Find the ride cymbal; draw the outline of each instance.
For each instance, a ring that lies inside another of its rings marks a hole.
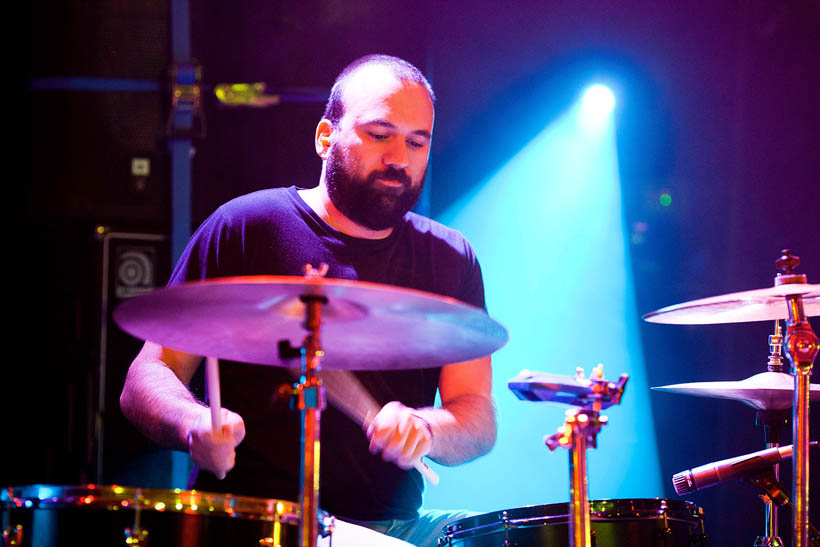
[[[480,309],[457,300],[421,291],[380,284],[346,280],[281,276],[250,276],[206,280],[172,286],[130,299],[119,306],[114,314],[115,321],[123,330],[142,340],[149,340],[170,348],[198,355],[272,366],[294,366],[293,360],[279,358],[278,342],[287,340],[295,347],[300,347],[307,332],[302,326],[305,318],[304,296],[326,299],[321,312],[322,367],[327,369],[378,370],[433,367],[487,356],[504,345],[508,338],[506,329]]]
[[[806,316],[820,316],[820,284],[792,283],[765,288],[728,294],[691,301],[663,308],[646,314],[642,318],[649,322],[671,324],[719,324],[784,319],[788,318],[788,310],[785,297],[789,295],[801,295]]]

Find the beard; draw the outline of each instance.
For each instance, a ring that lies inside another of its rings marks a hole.
[[[427,168],[416,186],[406,171],[389,167],[385,169],[373,171],[364,178],[355,175],[346,163],[346,159],[341,149],[333,144],[329,152],[325,174],[328,193],[333,205],[346,217],[356,223],[371,230],[382,230],[397,226],[406,213],[415,206],[423,189]],[[390,180],[400,182],[402,187],[381,185],[376,179]]]

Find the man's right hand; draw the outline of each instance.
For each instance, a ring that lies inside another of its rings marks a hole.
[[[235,466],[235,447],[244,439],[245,433],[244,421],[239,415],[225,408],[221,409],[221,416],[222,426],[221,431],[215,432],[212,426],[210,411],[207,407],[202,407],[202,411],[193,422],[188,434],[188,450],[193,460],[200,468],[208,470],[221,480]]]

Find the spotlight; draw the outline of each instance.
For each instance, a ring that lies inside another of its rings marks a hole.
[[[594,84],[587,88],[583,96],[582,103],[582,108],[589,117],[604,118],[608,116],[612,111],[615,104],[615,97],[612,91],[606,86],[602,84]]]

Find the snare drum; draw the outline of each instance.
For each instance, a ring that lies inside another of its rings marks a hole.
[[[7,488],[2,492],[3,528],[7,535],[6,544],[18,539],[22,545],[40,547],[75,544],[89,547],[125,545],[149,546],[212,547],[229,545],[242,547],[279,546],[294,546],[298,545],[299,505],[287,501],[194,491],[149,489],[91,485],[74,486],[32,485],[16,488]]]
[[[695,545],[706,547],[706,537],[704,533],[702,509],[690,502],[660,499],[590,500],[592,541],[593,547],[691,547]],[[569,543],[569,505],[563,504],[530,506],[484,514],[456,521],[445,527],[439,542],[440,546],[476,547],[531,546],[568,547]]]

